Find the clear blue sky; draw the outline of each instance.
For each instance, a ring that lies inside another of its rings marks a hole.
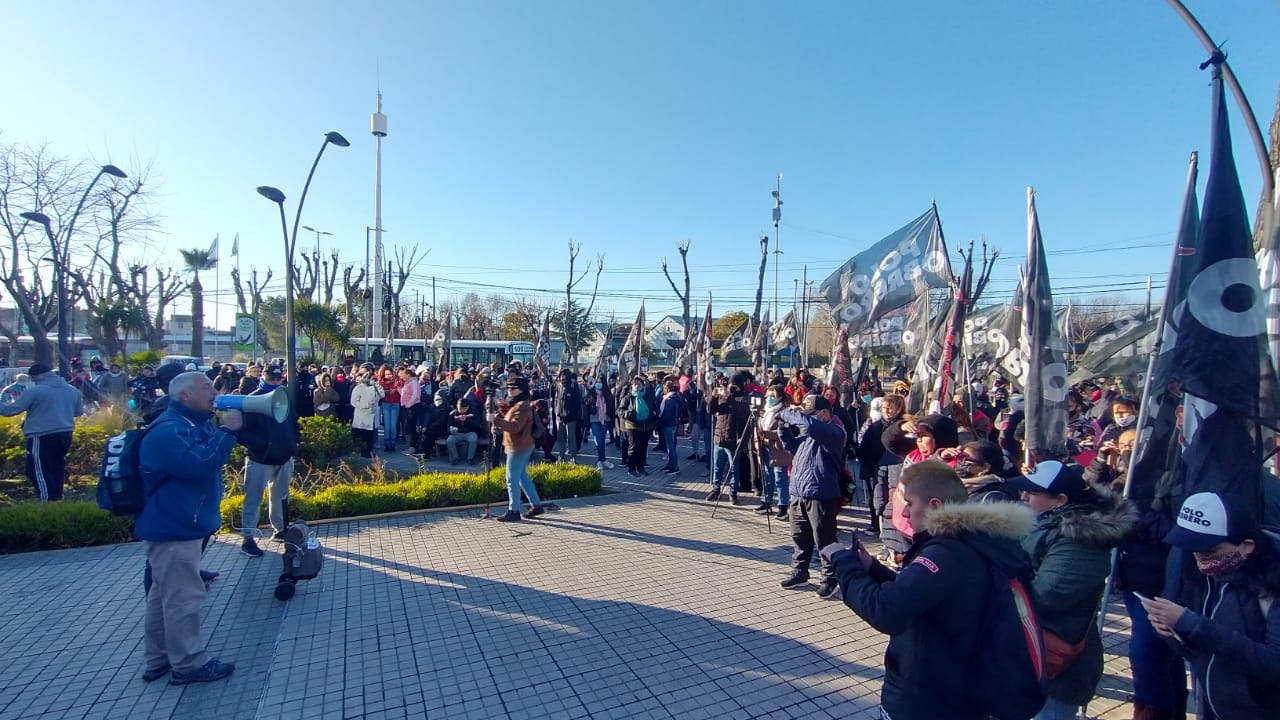
[[[567,239],[582,242],[582,260],[606,253],[600,308],[625,320],[645,296],[651,318],[679,308],[657,265],[688,238],[695,299],[717,295],[716,311],[750,307],[760,231],[769,231],[775,174],[783,171],[782,292],[786,304],[805,263],[818,281],[845,259],[937,202],[951,248],[983,235],[1011,257],[999,263],[991,298],[1007,294],[1025,247],[1025,186],[1034,184],[1055,287],[1067,296],[1120,283],[1164,282],[1190,150],[1208,148],[1209,76],[1197,67],[1207,54],[1164,2],[681,2],[341,2],[105,3],[50,0],[6,7],[1,126],[6,142],[50,141],[57,152],[119,163],[153,162],[166,235],[155,237],[159,254],[178,264],[177,247],[207,246],[216,233],[223,237],[221,324],[231,325],[230,240],[239,231],[242,266],[283,268],[277,214],[253,187],[272,183],[295,201],[324,130],[340,130],[353,146],[325,152],[302,222],[334,233],[345,261],[364,262],[364,228],[373,223],[374,146],[368,127],[379,76],[391,135],[384,142],[383,221],[389,246],[415,243],[431,250],[413,285],[428,293],[433,274],[442,300],[469,289],[544,288],[563,293]],[[1280,5],[1260,0],[1187,2],[1226,50],[1263,123],[1269,122],[1280,74],[1274,40]],[[1260,172],[1235,106],[1231,107],[1236,156],[1250,210],[1258,199]]]

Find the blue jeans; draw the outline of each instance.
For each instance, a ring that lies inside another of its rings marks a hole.
[[[596,450],[598,464],[606,462],[605,450],[606,444],[605,440],[606,432],[606,428],[604,424],[592,421],[591,428],[593,440]]]
[[[1123,598],[1131,620],[1131,635],[1128,652],[1131,664],[1135,702],[1162,710],[1172,710],[1180,703],[1185,703],[1186,689],[1186,675],[1184,663],[1178,655],[1151,626],[1145,608],[1132,592],[1123,592]]]
[[[539,505],[540,501],[535,486],[528,473],[528,465],[534,451],[534,446],[527,449],[508,451],[505,472],[509,501],[508,510],[518,512],[521,508],[521,502],[520,498],[522,489],[532,505]]]
[[[724,481],[724,477],[727,468],[729,491],[731,495],[737,495],[738,481],[736,470],[734,466],[733,449],[716,446],[713,451],[712,460],[712,489],[716,492],[720,491]]]
[[[667,456],[667,469],[678,470],[678,457],[676,451],[676,445],[677,425],[660,428],[666,448]]]
[[[395,445],[398,432],[398,421],[401,408],[398,403],[381,403],[380,406],[384,432],[384,448],[393,449]]]
[[[764,469],[764,492],[761,499],[763,503],[771,503],[774,497],[775,489],[777,493],[777,500],[776,507],[783,510],[789,506],[789,473],[787,468],[769,466],[770,455],[767,446],[762,449],[762,462]]]

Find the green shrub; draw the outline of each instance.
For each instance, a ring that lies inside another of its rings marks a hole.
[[[132,519],[114,516],[97,507],[96,503],[85,501],[59,501],[55,502],[24,502],[0,508],[0,553],[8,553],[92,546],[124,542],[131,539]]]
[[[140,372],[144,366],[148,366],[156,367],[164,354],[162,350],[145,350],[129,355],[126,359],[126,371],[131,375],[135,375]]]
[[[378,514],[407,510],[415,510],[501,502],[507,498],[503,469],[497,467],[487,475],[431,472],[384,484],[331,485],[309,493],[290,491],[290,516],[311,520]],[[547,500],[599,493],[602,486],[602,474],[594,467],[558,464],[530,467],[530,474],[541,497]],[[230,529],[239,525],[244,498],[241,493],[224,496],[221,507],[223,526]],[[266,518],[265,510],[259,515]]]
[[[325,467],[337,459],[356,454],[357,447],[350,425],[331,417],[314,416],[301,418],[299,422],[300,441],[296,457],[311,466]]]
[[[73,434],[72,444],[67,457],[67,476],[90,475],[96,478],[99,471],[106,440],[135,425],[137,417],[122,409],[104,408],[77,419]],[[21,430],[21,417],[2,417],[0,421],[0,477],[18,477],[25,473],[25,439]]]

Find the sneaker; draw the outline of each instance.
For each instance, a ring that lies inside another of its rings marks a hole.
[[[200,569],[199,573],[202,580],[207,584],[215,580],[220,574],[219,572]]]
[[[261,557],[264,555],[264,551],[260,549],[254,539],[250,538],[245,538],[242,543],[241,548],[241,552],[251,557]]]
[[[283,531],[274,531],[270,538],[269,537],[270,542],[276,543],[280,543],[284,542],[284,536]]]
[[[721,490],[713,490],[706,496],[705,500],[709,502],[714,502],[718,500],[721,494]]]
[[[666,468],[663,472],[668,475],[675,475],[680,473],[680,470],[677,468]]]
[[[210,659],[204,666],[188,672],[172,671],[172,676],[169,685],[184,685],[194,683],[210,682],[223,679],[231,675],[235,668],[235,664],[225,662],[215,659]]]
[[[613,469],[617,466],[614,463],[607,461],[604,462],[605,469]]]
[[[772,512],[772,508],[770,504],[766,503],[762,503],[756,507],[753,512],[759,515],[767,515]]]
[[[533,505],[530,510],[526,512],[523,516],[526,519],[532,519],[544,513],[545,511],[541,505]]]
[[[496,519],[500,522],[515,522],[521,520],[521,514],[517,511],[509,510],[504,514]]]
[[[782,522],[789,522],[789,516],[786,510],[780,508],[774,518]]]
[[[477,462],[475,458],[470,458],[468,461],[468,465],[472,467],[476,466]]]
[[[818,597],[824,599],[839,599],[839,587],[836,581],[832,580],[824,580],[819,586],[817,590]]]
[[[785,589],[787,589],[805,584],[809,581],[809,575],[805,572],[794,572],[791,576],[780,582],[780,586]]]
[[[604,471],[606,468],[606,464],[603,462],[597,462],[596,464],[596,468],[601,471]]]
[[[641,477],[641,473],[639,471],[633,470],[629,470],[627,474],[633,478],[637,478]]]
[[[638,472],[643,476],[648,476],[649,474],[647,470],[648,469],[642,469]]]
[[[730,497],[730,504],[733,505],[737,505],[738,501],[738,495],[736,494],[731,494]]]
[[[171,666],[167,663],[161,667],[145,670],[141,677],[144,682],[150,683],[168,674],[171,670]]]

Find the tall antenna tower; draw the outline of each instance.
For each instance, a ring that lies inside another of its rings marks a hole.
[[[380,88],[377,94],[377,109],[371,116],[371,133],[375,137],[376,155],[375,167],[374,228],[374,270],[372,304],[372,319],[373,337],[385,337],[383,329],[383,267],[384,257],[382,240],[381,203],[382,140],[387,134],[387,117],[382,112],[382,98]]]

